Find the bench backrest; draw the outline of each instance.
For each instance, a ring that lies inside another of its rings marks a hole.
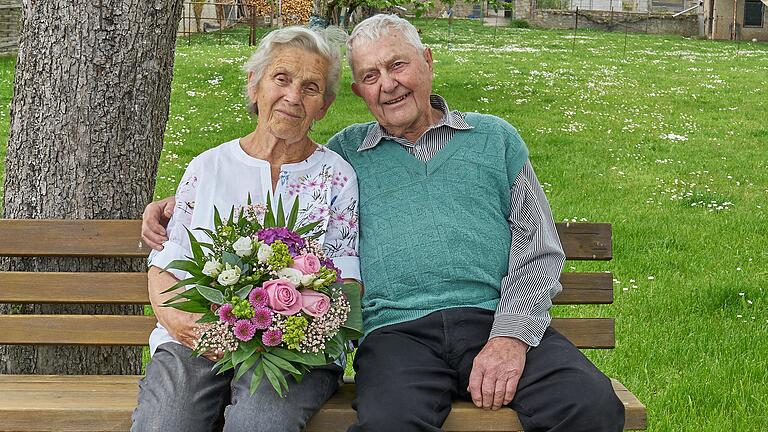
[[[0,257],[45,257],[68,256],[101,258],[112,257],[146,257],[151,250],[140,241],[140,221],[131,220],[0,220]],[[0,272],[0,303],[15,303],[148,304],[146,273],[140,272]],[[147,345],[148,337],[156,322],[153,316],[89,315],[0,315],[0,344]],[[557,229],[568,260],[610,260],[612,256],[611,224],[591,223],[559,223]],[[554,304],[608,304],[613,302],[613,278],[610,272],[563,272],[561,279],[563,292],[554,300]],[[556,318],[551,324],[580,348],[611,348],[615,347],[614,322],[613,318]]]

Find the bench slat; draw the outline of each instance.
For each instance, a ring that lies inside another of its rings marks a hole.
[[[5,239],[0,244],[0,256],[80,256],[103,257],[111,256],[126,257],[146,257],[151,250],[140,241],[140,230],[141,222],[137,220],[58,220],[0,219],[0,238]],[[556,225],[567,259],[608,260],[612,259],[611,232],[611,225],[606,223],[558,223]]]
[[[136,404],[139,376],[76,376],[0,375],[0,431],[102,431],[127,431],[130,427],[130,417]],[[445,431],[521,431],[516,414],[511,410],[487,411],[476,408],[470,402],[456,402],[444,426]],[[345,384],[311,420],[306,432],[343,431],[354,420],[355,414],[351,407],[354,390],[354,384]],[[626,408],[625,429],[642,429],[646,427],[646,408],[618,381],[612,380],[614,389]],[[109,388],[105,383],[114,383]],[[92,389],[85,392],[82,388]]]
[[[56,272],[0,272],[0,303],[92,303],[115,304],[148,304],[147,281],[146,273],[94,273],[84,272],[78,273]],[[613,299],[612,273],[563,273],[561,277],[563,292],[554,299],[554,304],[598,304],[611,303]]]
[[[0,245],[0,256],[74,256],[97,257],[146,257],[151,250],[140,241],[140,220],[19,220],[3,219],[0,223],[0,236],[3,240]]]
[[[156,320],[151,316],[87,315],[0,315],[0,344],[39,344],[43,345],[58,344],[91,345],[147,345],[150,332],[155,328]],[[614,320],[610,318],[558,318],[553,320],[553,326],[579,348],[613,348],[615,344],[614,333]]]

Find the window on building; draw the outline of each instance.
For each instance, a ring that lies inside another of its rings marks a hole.
[[[745,0],[744,19],[744,26],[757,27],[763,27],[763,11],[764,5],[761,0]]]

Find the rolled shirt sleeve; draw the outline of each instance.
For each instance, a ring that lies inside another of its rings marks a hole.
[[[173,261],[185,259],[190,253],[190,247],[188,235],[186,230],[192,222],[192,211],[196,199],[198,179],[197,166],[196,160],[192,159],[180,182],[175,196],[176,206],[166,229],[169,240],[163,243],[163,249],[159,251],[152,250],[148,259],[149,265],[164,269]],[[189,277],[187,272],[175,269],[167,270],[179,280]]]
[[[552,305],[552,300],[562,289],[559,280],[565,258],[556,230],[548,201],[529,161],[527,160],[510,189],[510,215],[508,220],[511,232],[511,245],[509,255],[509,273],[501,280],[500,299],[489,338],[501,336],[514,337],[533,347],[538,345],[551,321],[549,310]]]

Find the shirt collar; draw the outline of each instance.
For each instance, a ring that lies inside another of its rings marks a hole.
[[[431,130],[445,126],[457,130],[473,129],[464,119],[464,113],[457,111],[450,111],[447,103],[443,97],[433,93],[430,97],[430,105],[434,108],[440,110],[443,114],[441,120],[429,127],[425,134]],[[377,122],[369,131],[362,143],[359,147],[357,151],[363,151],[373,148],[377,145],[384,139],[391,139],[404,144],[410,144],[403,138],[395,137],[390,134]]]

